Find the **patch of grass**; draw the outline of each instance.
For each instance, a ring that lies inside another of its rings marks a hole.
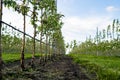
[[[2,56],[2,58],[5,63],[9,62],[13,62],[19,60],[20,60],[20,55],[22,54],[16,53],[17,54],[13,53],[14,54],[10,53],[3,53]],[[25,55],[25,59],[32,58],[32,54],[26,53]],[[36,55],[35,53],[35,57],[38,57],[42,54],[37,53]]]
[[[120,59],[119,57],[111,56],[110,57],[106,56],[99,56],[88,54],[69,54],[70,58],[71,56],[75,62],[80,64],[82,67],[86,68],[86,70],[90,73],[95,73],[97,78],[100,80],[120,80]]]

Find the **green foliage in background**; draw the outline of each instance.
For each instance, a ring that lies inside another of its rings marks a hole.
[[[93,38],[92,39],[90,35],[90,37],[86,39],[86,41],[81,43],[74,48],[71,49],[73,50],[69,53],[80,53],[89,54],[93,54],[107,56],[120,56],[120,25],[119,20],[114,20],[112,25],[108,25],[107,29],[103,29],[102,31],[99,31],[97,27],[97,29],[96,36]]]

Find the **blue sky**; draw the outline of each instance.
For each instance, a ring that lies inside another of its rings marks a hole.
[[[83,41],[85,40],[87,36],[92,35],[93,37],[96,32],[96,27],[97,27],[101,30],[106,28],[107,25],[112,23],[113,19],[119,19],[120,21],[120,4],[119,6],[120,0],[58,0],[58,12],[63,14],[66,16],[63,19],[64,24],[62,30],[64,38],[66,43],[69,42],[73,41],[71,40]],[[7,22],[7,23],[11,22],[13,26],[17,26],[18,28],[22,30],[22,27],[20,26],[24,25],[20,23],[23,23],[23,17],[20,15],[19,15],[11,9],[9,10],[6,8],[4,8],[3,11],[3,21]],[[27,33],[33,33],[33,29],[29,22],[27,20]]]
[[[105,8],[109,7],[110,6],[114,6],[112,7],[119,8],[120,7],[119,4],[120,1],[118,0],[103,0],[105,1],[101,0],[58,0],[58,10],[62,11],[66,16],[75,16],[73,15],[81,16],[85,17],[89,15],[87,14],[92,15],[104,15],[108,14],[108,13]]]
[[[96,32],[96,27],[100,28],[99,29],[99,30],[106,29],[107,25],[112,24],[113,19],[120,19],[120,4],[119,6],[120,0],[58,0],[58,12],[62,13],[66,16],[63,19],[64,25],[62,29],[64,37],[66,42],[69,42],[73,40],[81,41],[79,42],[85,41],[86,37],[90,35],[92,35],[92,38]]]

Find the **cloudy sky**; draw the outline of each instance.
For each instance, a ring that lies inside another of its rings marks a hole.
[[[62,29],[64,37],[66,42],[69,42],[73,40],[82,41],[84,41],[85,40],[87,36],[92,35],[93,37],[96,32],[96,27],[98,27],[101,31],[104,28],[105,29],[107,25],[112,23],[113,19],[120,19],[120,0],[58,0],[58,12],[59,12],[65,15],[64,19],[63,17],[64,25]]]
[[[68,42],[73,41],[71,40],[83,41],[85,40],[87,36],[92,35],[93,37],[96,31],[96,27],[98,27],[101,31],[103,28],[105,29],[107,25],[112,23],[113,19],[120,19],[120,4],[119,6],[120,0],[58,0],[58,12],[63,14],[66,16],[63,19],[64,24],[62,30],[65,41]],[[11,22],[13,26],[17,26],[18,27],[22,30],[22,27],[19,27],[23,25],[23,17],[12,11],[14,10],[11,9],[9,10],[5,8],[3,10],[3,21],[7,22],[7,23]],[[31,31],[33,31],[31,27],[29,22],[27,20],[27,30],[28,34],[29,32],[34,33]]]

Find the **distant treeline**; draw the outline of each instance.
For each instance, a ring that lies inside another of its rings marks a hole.
[[[89,39],[88,37],[85,42],[80,43],[80,45],[73,45],[73,47],[74,47],[70,53],[75,53],[90,54],[102,55],[111,56],[120,56],[120,23],[118,19],[117,19],[113,20],[113,21],[112,25],[108,25],[106,29],[104,29],[101,31],[100,32],[98,28],[97,27],[96,36],[93,38],[92,39],[90,35]]]

